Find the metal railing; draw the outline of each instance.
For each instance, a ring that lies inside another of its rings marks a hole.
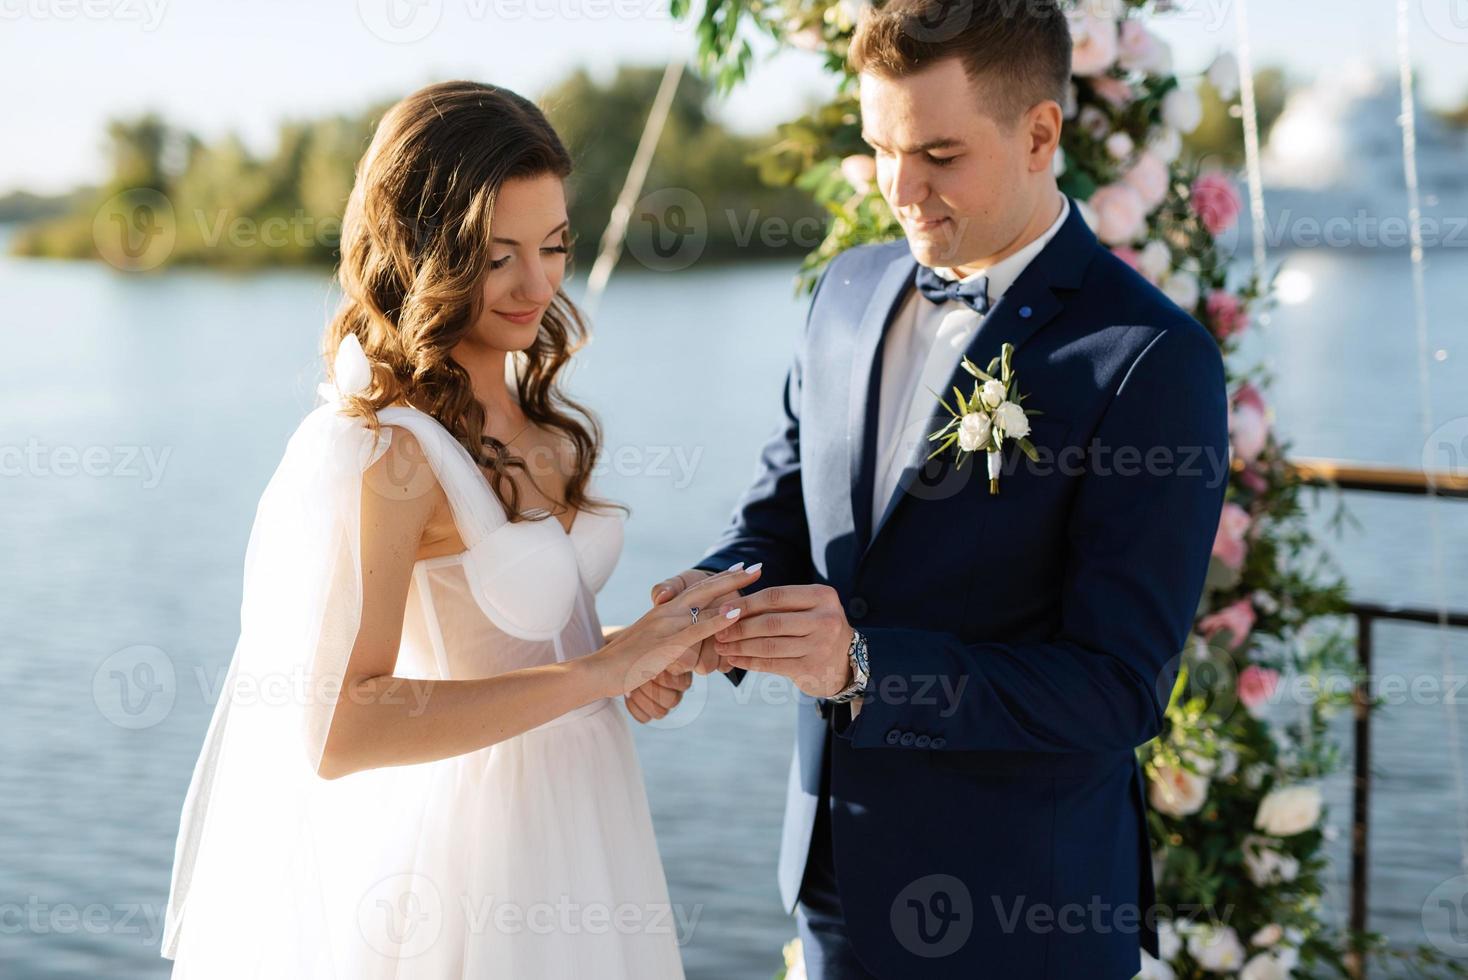
[[[1356,649],[1360,672],[1353,694],[1354,734],[1353,808],[1351,842],[1351,882],[1349,923],[1353,932],[1365,932],[1368,920],[1369,838],[1372,773],[1371,768],[1372,723],[1371,694],[1374,626],[1379,620],[1468,629],[1468,612],[1453,610],[1445,612],[1419,607],[1351,601],[1349,611],[1356,621]],[[1290,462],[1291,469],[1303,479],[1328,481],[1346,491],[1468,499],[1468,476],[1320,459],[1297,459]],[[1353,978],[1366,977],[1365,958],[1357,951],[1350,952],[1347,962]]]

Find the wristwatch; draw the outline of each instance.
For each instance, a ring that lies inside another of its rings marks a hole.
[[[870,674],[867,642],[865,636],[853,628],[853,634],[848,651],[851,666],[852,680],[850,684],[828,699],[831,703],[843,703],[851,701],[865,692],[870,678]]]

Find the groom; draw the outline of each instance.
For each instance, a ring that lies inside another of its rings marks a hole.
[[[704,575],[739,561],[764,564],[761,591],[735,598],[743,618],[699,652],[699,669],[761,670],[788,676],[802,692],[780,860],[780,894],[797,915],[811,978],[962,978],[1127,980],[1139,971],[1139,947],[1158,951],[1144,788],[1134,749],[1156,736],[1202,588],[1227,480],[1226,392],[1219,348],[1206,330],[1100,244],[1052,176],[1072,55],[1066,19],[1053,0],[891,1],[861,22],[848,56],[859,78],[863,136],[876,152],[877,182],[906,239],[839,254],[820,278],[784,392],[781,422],[726,533],[697,566],[653,589],[663,603]],[[1009,343],[1036,461],[1006,439],[994,494],[982,451],[957,463],[958,446],[926,461],[949,414],[935,396],[975,387],[959,356],[984,368]]]

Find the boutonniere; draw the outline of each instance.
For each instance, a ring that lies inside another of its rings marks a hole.
[[[952,417],[944,427],[928,437],[930,441],[941,441],[938,447],[927,459],[931,459],[957,445],[957,467],[961,468],[968,454],[986,452],[990,494],[998,494],[1004,439],[1013,439],[1032,461],[1039,461],[1036,449],[1027,437],[1030,431],[1029,416],[1044,413],[1021,407],[1021,402],[1030,396],[1019,394],[1016,376],[1011,366],[1014,349],[1012,344],[1004,343],[999,356],[991,361],[986,372],[965,357],[961,360],[963,369],[975,378],[973,394],[967,398],[956,385],[953,390],[956,401],[956,410],[940,395],[935,396]]]

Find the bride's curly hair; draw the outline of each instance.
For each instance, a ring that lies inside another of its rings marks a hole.
[[[343,222],[338,273],[343,299],[324,333],[322,353],[330,374],[338,345],[347,334],[355,335],[374,368],[370,388],[344,400],[344,409],[378,432],[377,411],[393,403],[407,403],[435,417],[489,473],[490,484],[512,521],[526,520],[511,469],[525,470],[525,462],[497,440],[483,434],[486,410],[473,392],[469,375],[449,354],[480,315],[483,279],[490,267],[491,226],[497,193],[506,180],[554,175],[563,179],[571,172],[572,158],[540,109],[519,95],[491,85],[461,80],[429,84],[390,107],[357,167]],[[596,416],[566,396],[557,382],[562,370],[587,339],[586,323],[563,289],[558,289],[515,373],[519,402],[529,421],[567,436],[576,460],[562,502],[573,511],[609,506],[588,496],[588,481],[601,449],[601,431]]]

